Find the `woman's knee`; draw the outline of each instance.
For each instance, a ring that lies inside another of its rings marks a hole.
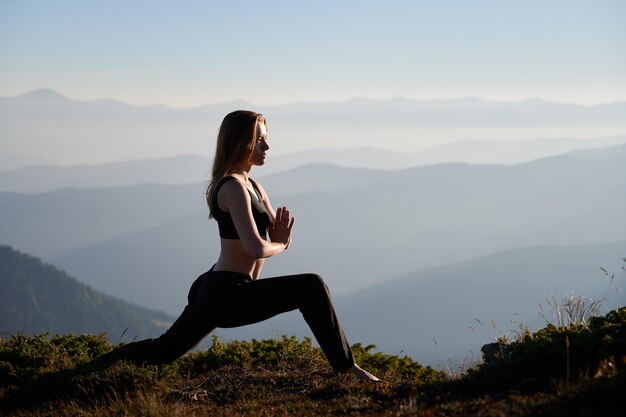
[[[307,285],[311,290],[316,291],[322,291],[328,293],[328,288],[324,280],[320,275],[312,273],[302,274],[303,279],[306,281]]]

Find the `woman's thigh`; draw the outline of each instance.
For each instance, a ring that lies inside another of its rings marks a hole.
[[[214,294],[209,295],[211,308],[207,313],[211,316],[211,321],[218,327],[236,327],[259,322],[270,318],[279,314],[301,308],[325,290],[325,285],[320,277],[314,274],[300,274],[287,276],[260,279],[230,286],[225,286]]]

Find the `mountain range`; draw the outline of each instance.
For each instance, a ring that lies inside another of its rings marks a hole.
[[[160,334],[173,322],[173,318],[158,311],[140,307],[100,293],[81,283],[51,265],[43,263],[37,258],[17,251],[7,246],[0,246],[0,331],[4,334],[13,334],[18,332],[26,334],[39,334],[47,332],[52,334],[83,333],[98,334],[105,332],[113,343],[139,338],[154,337]]]
[[[324,276],[337,294],[347,293],[421,269],[472,259],[509,248],[542,245],[589,245],[622,240],[626,235],[626,169],[626,145],[600,150],[589,150],[512,166],[447,164],[390,171],[344,168],[328,165],[311,165],[267,176],[262,180],[275,205],[282,204],[289,206],[297,219],[293,245],[285,254],[268,262],[264,271],[264,276],[281,275],[297,272],[317,272]],[[181,186],[140,186],[87,190],[70,189],[41,194],[0,193],[0,238],[2,242],[42,257],[99,290],[139,304],[177,314],[183,305],[187,284],[210,267],[220,253],[215,221],[208,221],[203,201],[204,183]]]
[[[87,245],[133,231],[143,230],[187,214],[196,213],[203,209],[203,189],[198,184],[174,186],[152,184],[123,187],[91,189],[64,189],[49,193],[34,194],[0,193],[0,241],[45,259],[78,249]]]
[[[320,148],[382,148],[407,153],[430,149],[455,141],[487,139],[505,141],[516,139],[551,138],[593,138],[623,135],[626,130],[626,102],[620,102],[586,106],[531,100],[520,102],[498,102],[469,98],[449,100],[410,100],[406,99],[376,100],[356,99],[339,102],[295,103],[277,106],[257,106],[243,101],[181,109],[162,106],[135,106],[109,99],[90,101],[71,100],[52,90],[39,90],[21,96],[0,98],[0,135],[3,149],[0,155],[0,172],[31,165],[77,165],[111,163],[123,160],[172,157],[183,154],[211,155],[220,121],[230,111],[241,108],[253,109],[262,112],[269,120],[270,144],[273,156]]]
[[[324,149],[313,149],[271,157],[270,163],[260,170],[261,177],[311,164],[326,164],[344,167],[393,170],[418,166],[457,162],[473,164],[516,164],[578,150],[602,148],[626,143],[626,135],[605,138],[583,139],[545,139],[510,141],[472,140],[455,142],[418,152],[399,152],[380,148]],[[45,165],[21,167],[0,172],[0,191],[11,191],[25,193],[39,193],[53,191],[64,188],[100,188],[147,184],[178,185],[208,181],[213,159],[198,155],[181,155],[167,158],[144,159],[96,165],[49,166]]]

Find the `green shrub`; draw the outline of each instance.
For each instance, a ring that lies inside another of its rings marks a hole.
[[[473,371],[473,375],[483,377],[489,376],[510,381],[520,380],[527,378],[550,380],[559,379],[576,380],[582,376],[595,375],[599,368],[608,362],[620,373],[626,365],[626,307],[621,307],[603,316],[591,317],[587,324],[574,324],[558,327],[551,324],[533,333],[527,332],[518,340],[507,346],[510,350],[510,360],[481,365],[478,369]]]
[[[110,350],[111,346],[103,335],[98,336],[88,335],[58,335],[51,337],[47,333],[37,336],[28,336],[20,334],[13,335],[7,340],[0,340],[0,384],[4,385],[21,381],[30,380],[44,373],[51,372],[61,369],[69,368],[88,361]]]
[[[294,336],[290,337],[284,336],[280,339],[241,341],[233,341],[227,344],[222,342],[214,335],[211,347],[204,351],[191,353],[180,359],[175,364],[181,374],[193,375],[225,366],[236,366],[247,367],[257,365],[273,367],[280,365],[284,366],[309,365],[314,362],[321,360],[322,356],[321,350],[312,346],[312,342],[309,338],[299,341]]]
[[[221,342],[217,337],[213,337],[212,346],[203,352],[192,353],[178,360],[174,365],[181,374],[189,376],[226,366],[250,367],[254,366],[311,369],[330,368],[320,348],[313,346],[311,339],[298,340],[294,337],[283,336],[282,339],[242,341],[234,341],[227,344]],[[373,373],[392,372],[402,377],[416,379],[424,383],[438,381],[445,378],[445,374],[430,367],[425,367],[408,357],[401,357],[389,355],[382,353],[373,353],[374,345],[364,346],[357,342],[352,347],[356,362]]]

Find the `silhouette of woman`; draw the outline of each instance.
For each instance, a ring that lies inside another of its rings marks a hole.
[[[268,149],[267,124],[263,115],[249,111],[235,111],[225,117],[219,130],[211,180],[206,193],[210,214],[218,223],[221,245],[220,255],[214,266],[195,280],[188,294],[188,304],[170,329],[158,338],[129,343],[104,356],[108,359],[125,359],[136,363],[157,364],[168,363],[178,358],[195,346],[216,327],[231,328],[259,322],[284,312],[299,309],[307,322],[334,371],[339,373],[350,372],[361,380],[378,381],[377,377],[359,367],[355,362],[349,344],[339,323],[328,288],[321,277],[315,274],[303,274],[259,279],[265,259],[283,252],[290,246],[292,229],[296,220],[286,207],[273,208],[263,187],[248,175],[253,167],[264,165]]]

